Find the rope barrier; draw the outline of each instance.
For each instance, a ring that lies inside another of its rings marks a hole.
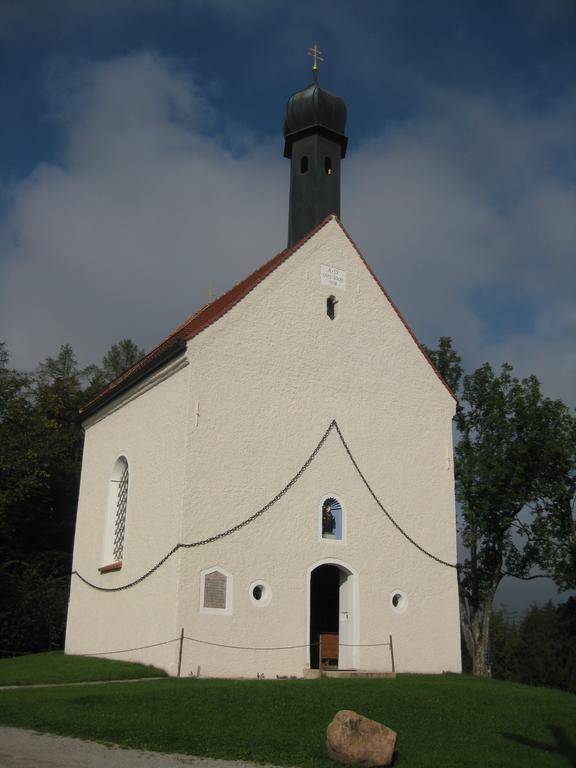
[[[175,639],[147,645],[126,649],[111,651],[91,653],[73,654],[80,656],[92,656],[111,655],[146,649],[165,645],[176,642],[178,642],[181,638],[175,638]]]
[[[182,636],[169,640],[125,649],[76,654],[71,654],[75,656],[88,657],[105,656],[142,650],[161,646],[186,640],[199,644],[237,650],[264,651],[273,651],[290,650],[310,647],[310,648],[319,646],[320,642],[307,643],[294,645],[282,646],[244,646],[225,644],[182,635]],[[339,643],[339,647],[374,647],[391,646],[391,641],[378,643],[363,643],[357,644],[343,643]],[[14,655],[33,655],[34,652],[10,651],[4,651],[0,649],[0,653],[8,653]]]
[[[319,642],[288,646],[268,647],[260,647],[238,646],[206,641],[195,638],[184,636],[184,639],[200,644],[238,650],[267,651],[287,650],[319,646]]]
[[[119,592],[135,586],[142,582],[156,571],[165,563],[180,549],[188,549],[210,544],[233,534],[255,521],[279,501],[301,477],[316,457],[332,430],[335,430],[360,478],[376,503],[396,529],[418,550],[438,563],[451,568],[459,569],[460,565],[446,561],[430,552],[414,540],[396,521],[381,502],[363,474],[350,449],[336,421],[332,420],[328,428],[304,464],[285,486],[266,504],[249,517],[229,529],[204,539],[189,543],[178,543],[158,562],[139,577],[124,585],[113,587],[103,587],[88,580],[76,570],[72,571],[71,575],[75,575],[82,582],[93,589],[104,592]]]
[[[335,428],[346,451],[352,463],[367,489],[379,507],[384,513],[390,521],[403,536],[414,546],[420,551],[438,563],[453,568],[458,569],[458,564],[450,563],[431,553],[415,541],[393,518],[380,501],[360,469],[349,448],[335,419],[332,423]]]
[[[316,642],[284,646],[244,646],[227,644],[203,640],[196,638],[183,635],[182,638],[178,637],[168,641],[126,649],[92,653],[72,654],[84,657],[110,655],[129,652],[156,647],[186,640],[199,644],[210,646],[236,650],[259,651],[276,651],[291,650],[319,646],[321,642]],[[339,647],[379,647],[392,645],[389,641],[380,643],[363,643],[359,644],[339,643]]]

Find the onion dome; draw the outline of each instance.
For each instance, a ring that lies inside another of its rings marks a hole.
[[[345,157],[347,138],[344,134],[346,123],[347,111],[344,101],[339,97],[321,88],[316,81],[304,89],[297,92],[290,97],[287,103],[284,127],[285,146],[284,151],[284,156],[290,158],[292,154],[292,144],[294,140],[304,135],[312,133],[322,133],[339,142],[341,147],[341,157]]]

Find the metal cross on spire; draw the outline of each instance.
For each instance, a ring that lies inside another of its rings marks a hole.
[[[308,55],[313,56],[313,66],[312,71],[316,80],[318,69],[318,61],[324,61],[322,56],[322,52],[319,50],[316,44],[308,50]]]

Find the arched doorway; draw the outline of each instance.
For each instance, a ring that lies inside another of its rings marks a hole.
[[[310,570],[309,589],[309,621],[310,667],[315,670],[321,667],[320,642],[323,635],[324,649],[328,649],[324,666],[336,669],[354,669],[355,613],[355,576],[351,570],[342,564],[332,561],[319,563]]]

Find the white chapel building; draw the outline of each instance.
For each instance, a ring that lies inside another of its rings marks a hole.
[[[344,101],[319,87],[315,72],[314,83],[288,100],[285,125],[285,156],[291,160],[289,246],[233,288],[194,314],[145,357],[101,392],[82,412],[85,438],[66,640],[67,654],[96,654],[157,665],[171,674],[229,677],[306,676],[321,668],[367,672],[457,672],[461,671],[452,434],[455,399],[422,350],[416,338],[340,222],[340,165],[346,151]]]

